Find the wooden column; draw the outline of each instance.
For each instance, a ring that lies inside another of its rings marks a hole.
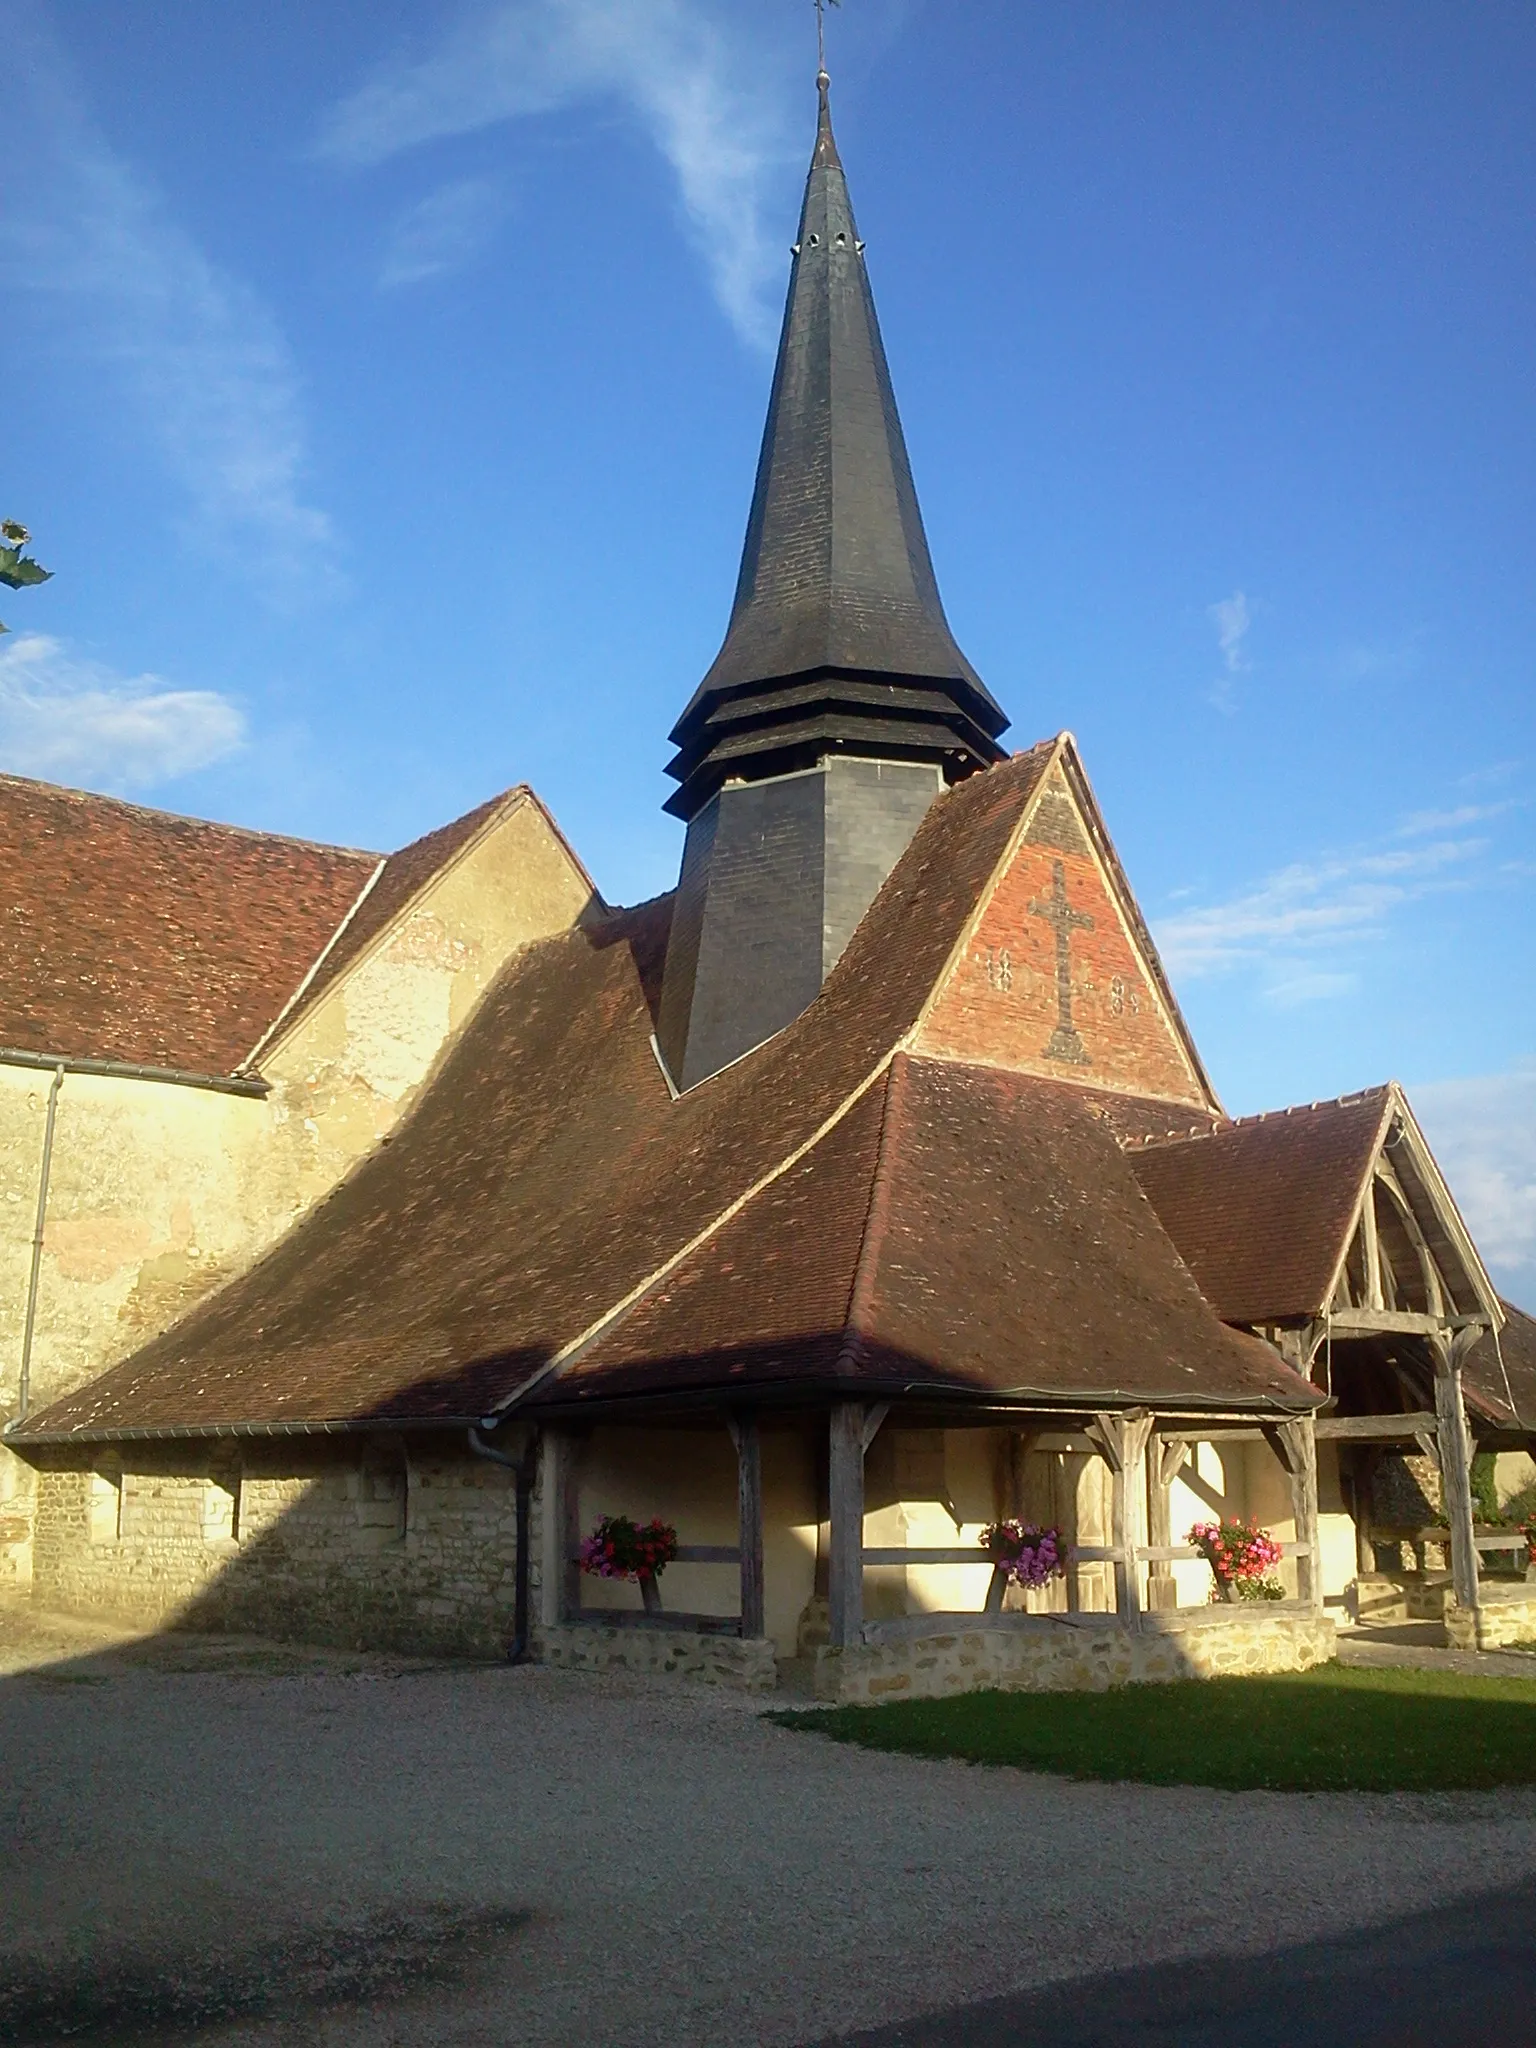
[[[839,1402],[831,1408],[829,1430],[829,1643],[835,1648],[851,1646],[860,1640],[863,1622],[864,1455],[888,1412],[888,1404],[869,1406],[861,1402]]]
[[[1318,1505],[1315,1419],[1311,1414],[1266,1427],[1265,1434],[1286,1472],[1289,1479],[1296,1544],[1306,1546],[1306,1552],[1297,1556],[1298,1597],[1320,1611],[1322,1604],[1322,1589]]]
[[[1351,1477],[1357,1552],[1357,1577],[1375,1576],[1376,1566],[1374,1546],[1371,1535],[1372,1491],[1374,1475],[1381,1453],[1372,1446],[1361,1446],[1354,1452]]]
[[[744,1638],[761,1638],[765,1631],[762,1480],[760,1430],[756,1413],[728,1416],[728,1425],[738,1456],[738,1522],[739,1526],[741,1633]]]
[[[1099,1412],[1086,1430],[1109,1464],[1112,1477],[1111,1510],[1111,1546],[1118,1554],[1114,1565],[1117,1614],[1129,1625],[1134,1625],[1142,1612],[1136,1550],[1145,1540],[1144,1529],[1147,1495],[1146,1447],[1154,1419],[1149,1410]]]
[[[1151,1547],[1172,1547],[1171,1486],[1187,1455],[1187,1439],[1152,1434],[1148,1448],[1148,1540]],[[1172,1561],[1155,1559],[1149,1566],[1148,1605],[1152,1610],[1177,1608],[1177,1589]]]
[[[1448,1342],[1431,1340],[1435,1363],[1435,1404],[1444,1514],[1450,1540],[1452,1579],[1456,1603],[1465,1611],[1475,1610],[1479,1601],[1477,1553],[1474,1538],[1470,1445],[1462,1394],[1460,1360],[1464,1346],[1454,1338]]]
[[[581,1611],[580,1568],[573,1557],[580,1540],[579,1505],[579,1466],[584,1441],[575,1434],[550,1428],[542,1439],[543,1481],[543,1560],[542,1607],[544,1624],[554,1626],[570,1621]]]

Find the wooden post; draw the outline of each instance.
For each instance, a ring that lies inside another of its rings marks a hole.
[[[1357,1577],[1372,1577],[1376,1570],[1375,1550],[1371,1535],[1372,1492],[1374,1474],[1381,1455],[1375,1447],[1362,1446],[1354,1452],[1351,1480],[1356,1537],[1357,1563]]]
[[[544,1624],[554,1627],[571,1621],[579,1614],[581,1605],[580,1568],[573,1557],[580,1539],[579,1506],[579,1463],[583,1443],[573,1433],[552,1429],[545,1431],[542,1442],[543,1472],[543,1569],[542,1602]]]
[[[1266,1427],[1265,1434],[1289,1478],[1296,1543],[1307,1546],[1305,1553],[1296,1557],[1298,1598],[1319,1610],[1323,1607],[1318,1509],[1315,1419],[1311,1414]]]
[[[1479,1599],[1477,1553],[1474,1538],[1469,1439],[1462,1394],[1460,1360],[1463,1347],[1455,1338],[1448,1343],[1432,1339],[1438,1446],[1445,1520],[1449,1532],[1453,1589],[1457,1604],[1465,1613],[1477,1609]]]
[[[1114,1565],[1117,1615],[1128,1625],[1135,1626],[1141,1611],[1139,1575],[1136,1552],[1145,1539],[1143,1531],[1147,1496],[1146,1447],[1154,1419],[1148,1410],[1099,1412],[1086,1430],[1109,1464],[1112,1477],[1111,1512],[1111,1546],[1118,1554]]]
[[[1167,1438],[1155,1434],[1149,1439],[1148,1454],[1149,1499],[1148,1504],[1149,1546],[1154,1547],[1172,1547],[1171,1486],[1187,1455],[1187,1439]],[[1177,1589],[1171,1560],[1154,1560],[1149,1567],[1148,1605],[1152,1610],[1177,1608]]]
[[[760,1429],[756,1413],[728,1416],[727,1422],[738,1456],[738,1525],[739,1529],[741,1632],[743,1638],[761,1638],[765,1632],[764,1599],[763,1514]]]
[[[838,1402],[831,1407],[829,1429],[829,1643],[834,1648],[850,1647],[860,1640],[863,1622],[864,1453],[875,1432],[869,1427],[870,1413],[862,1402]],[[874,1429],[883,1418],[884,1409],[875,1412]]]

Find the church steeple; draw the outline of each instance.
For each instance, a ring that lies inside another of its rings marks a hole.
[[[735,602],[721,651],[671,735],[678,752],[667,770],[680,783],[665,808],[689,822],[658,1015],[658,1044],[669,1074],[682,1089],[706,1079],[806,1009],[944,783],[999,760],[1005,717],[955,643],[939,598],[830,113],[825,70],[821,71],[817,131]]]
[[[1008,722],[960,650],[945,618],[926,540],[845,177],[834,139],[825,71],[818,75],[819,117],[733,612],[721,650],[671,735],[678,752],[667,769],[681,784],[665,808],[691,819],[726,778],[780,773],[838,751],[940,764],[948,780],[1001,757],[996,738]]]

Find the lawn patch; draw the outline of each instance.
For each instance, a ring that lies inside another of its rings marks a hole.
[[[1121,1687],[1102,1693],[975,1692],[948,1698],[775,1714],[779,1724],[871,1748],[1086,1778],[1241,1789],[1392,1791],[1484,1788],[1536,1782],[1536,1683],[1520,1678],[1485,1678],[1438,1670],[1348,1667],[1333,1663],[1305,1673]]]

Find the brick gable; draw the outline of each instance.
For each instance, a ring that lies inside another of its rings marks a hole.
[[[1214,1103],[1140,917],[1069,748],[1066,744],[1041,789],[1006,866],[983,903],[965,948],[923,1024],[916,1049],[934,1056],[1002,1067],[1037,1076],[1206,1108]]]

